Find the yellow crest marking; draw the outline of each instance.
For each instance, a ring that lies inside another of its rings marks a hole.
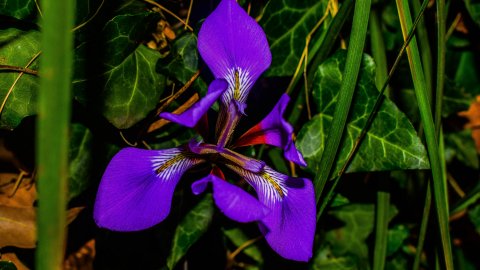
[[[261,177],[267,180],[274,188],[280,196],[281,197],[283,198],[285,194],[280,186],[267,172],[263,171],[261,174]]]

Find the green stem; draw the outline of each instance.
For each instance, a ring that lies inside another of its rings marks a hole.
[[[383,270],[385,267],[386,257],[387,251],[388,229],[389,218],[390,196],[390,192],[381,191],[377,192],[376,226],[375,239],[374,251],[373,270]]]
[[[37,219],[38,223],[38,246],[36,256],[36,270],[48,270],[63,269],[64,254],[66,234],[66,212],[68,165],[68,131],[70,116],[72,66],[73,58],[73,36],[72,32],[74,12],[74,3],[70,0],[57,1],[53,0],[43,0],[42,5],[43,15],[42,22],[42,50],[40,86],[38,100],[37,145],[37,156],[39,203]]]
[[[439,154],[439,150],[437,137],[435,133],[435,128],[429,100],[427,86],[422,67],[421,59],[416,40],[414,37],[407,48],[407,53],[412,77],[416,96],[418,102],[421,119],[424,126],[425,137],[428,151],[433,179],[434,196],[442,247],[442,257],[446,269],[453,269],[453,264],[449,228],[448,201],[443,182],[445,178]],[[405,39],[412,26],[411,15],[408,0],[396,0],[402,32]]]
[[[371,47],[372,55],[375,61],[376,65],[376,85],[378,89],[381,89],[383,84],[388,77],[388,70],[386,52],[380,21],[376,10],[374,9],[371,13],[369,26],[370,34]],[[388,96],[390,96],[390,90],[388,86],[384,93]]]
[[[345,69],[343,76],[343,81],[339,91],[339,95],[333,118],[334,120],[328,135],[324,151],[319,166],[316,171],[314,182],[316,194],[316,199],[318,204],[320,196],[329,177],[346,124],[346,122],[354,92],[361,63],[368,25],[368,20],[370,12],[371,1],[369,0],[355,2],[355,6],[353,20],[350,42],[347,54]]]
[[[419,233],[419,237],[416,249],[415,257],[412,269],[414,270],[418,270],[420,266],[421,259],[421,255],[423,250],[424,245],[428,226],[430,214],[431,204],[432,203],[431,196],[431,179],[428,180],[428,181],[425,199],[422,219]]]

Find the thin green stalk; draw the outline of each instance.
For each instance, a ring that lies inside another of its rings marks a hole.
[[[445,78],[446,49],[446,17],[445,0],[437,0],[436,2],[437,24],[436,22],[437,30],[437,58],[436,81],[436,88],[435,95],[436,99],[435,108],[435,117],[436,131],[437,137],[441,129],[441,123],[442,109]]]
[[[386,52],[385,45],[380,22],[378,15],[375,9],[371,12],[369,28],[370,32],[370,39],[372,55],[375,61],[376,65],[376,85],[378,89],[381,89],[383,84],[388,76],[388,69]],[[388,96],[390,96],[390,90],[388,86],[384,93]]]
[[[74,4],[71,0],[58,1],[54,0],[43,0],[42,5],[43,15],[42,22],[42,50],[40,86],[38,100],[37,147],[38,187],[39,192],[38,223],[38,246],[36,256],[36,270],[48,270],[63,269],[64,254],[66,234],[66,216],[68,161],[68,131],[70,116],[72,63],[73,63],[73,35],[71,29],[73,28]]]
[[[390,192],[380,191],[377,192],[376,217],[376,223],[375,240],[374,251],[373,270],[383,270],[385,267],[386,257],[387,251],[388,229],[389,218],[390,196]]]
[[[432,59],[431,48],[428,35],[427,28],[425,24],[425,20],[423,16],[418,25],[416,33],[417,35],[419,47],[421,53],[420,54],[422,61],[423,70],[425,75],[427,90],[429,94],[429,99],[431,103],[433,100],[433,74]],[[420,5],[420,0],[411,0],[414,14],[419,14],[421,8]]]
[[[339,95],[333,118],[334,120],[328,135],[324,151],[319,166],[316,171],[314,182],[316,194],[316,198],[317,204],[326,182],[329,178],[332,167],[336,157],[338,148],[342,137],[354,92],[361,63],[368,25],[368,20],[370,12],[371,1],[369,0],[355,2],[354,16],[349,46],[347,54],[345,69],[343,76],[343,81],[339,91]]]
[[[424,206],[423,214],[419,233],[419,237],[416,249],[415,257],[412,269],[414,270],[418,270],[420,266],[421,258],[421,256],[423,249],[426,236],[429,220],[431,205],[432,201],[431,196],[431,180],[429,179],[427,183],[427,187]]]
[[[422,67],[420,55],[415,37],[414,37],[407,48],[407,53],[416,96],[418,102],[421,119],[424,126],[425,137],[429,156],[433,180],[434,197],[442,246],[442,257],[446,269],[453,269],[453,264],[449,228],[448,204],[448,200],[443,181],[445,179],[439,154],[438,141],[435,132],[435,127],[428,96],[428,91]],[[405,39],[412,26],[411,15],[408,0],[396,0],[402,32]]]

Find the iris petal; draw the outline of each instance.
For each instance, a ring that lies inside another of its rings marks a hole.
[[[267,144],[279,147],[284,149],[284,154],[285,158],[299,165],[303,166],[307,165],[300,152],[296,148],[292,140],[293,128],[282,116],[284,113],[290,99],[288,95],[284,94],[269,114],[259,123],[250,129],[237,140],[235,144],[236,147],[260,144]]]
[[[133,148],[125,148],[115,155],[108,166],[102,178],[98,191],[94,208],[94,218],[98,226],[117,231],[134,231],[146,229],[159,223],[169,215],[173,193],[176,185],[185,171],[203,160],[192,157],[181,148],[174,148],[162,150],[148,150]]]
[[[166,112],[161,112],[160,117],[168,120],[188,127],[193,128],[206,113],[211,106],[215,103],[226,89],[227,89],[228,85],[226,81],[222,79],[215,79],[210,85],[207,93],[205,97],[196,103],[191,107],[187,110],[181,114],[174,114]]]
[[[272,211],[263,218],[261,223],[260,228],[270,246],[279,254],[285,258],[300,261],[307,261],[311,258],[313,245],[316,221],[315,198],[313,186],[310,180],[303,178],[294,178],[277,172],[267,166],[262,173],[255,174],[235,166],[228,166],[233,170],[242,175],[247,182],[253,186],[257,193],[260,201]]]
[[[261,74],[270,66],[271,60],[271,55],[267,39],[263,30],[254,19],[247,14],[238,4],[235,0],[222,0],[218,6],[205,20],[198,34],[198,48],[202,57],[216,78],[223,78],[230,82],[225,98],[221,97],[225,104],[229,104],[227,96],[231,98],[238,95],[235,99],[244,103],[251,87]]]
[[[192,188],[193,193],[197,195],[204,192],[208,183],[211,183],[213,188],[213,196],[216,204],[221,211],[228,217],[233,220],[240,222],[246,222],[257,221],[265,217],[270,210],[261,203],[254,197],[239,187],[232,184],[221,178],[224,176],[218,176],[212,173],[204,178],[193,183]]]

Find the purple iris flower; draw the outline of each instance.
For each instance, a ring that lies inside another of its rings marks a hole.
[[[272,249],[285,258],[300,261],[308,261],[311,257],[316,222],[315,199],[313,185],[309,179],[291,177],[277,172],[263,162],[243,155],[235,151],[239,147],[260,144],[267,144],[282,148],[286,159],[303,166],[307,165],[292,141],[293,128],[282,116],[289,101],[288,95],[283,95],[278,103],[267,116],[235,141],[231,141],[235,129],[244,112],[249,92],[255,82],[271,63],[271,55],[265,34],[259,25],[233,0],[223,0],[203,24],[198,35],[198,50],[215,77],[208,89],[206,96],[182,114],[161,113],[161,117],[185,126],[204,130],[206,111],[219,99],[220,105],[215,131],[215,142],[204,141],[209,137],[204,133],[202,141],[192,140],[188,144],[176,148],[157,150],[148,150],[133,148],[124,148],[113,157],[102,178],[97,195],[94,211],[94,218],[98,226],[117,231],[138,231],[157,225],[168,216],[175,187],[185,172],[195,166],[209,166],[211,173],[191,184],[193,193],[199,194],[205,191],[208,185],[212,186],[213,198],[219,209],[228,217],[239,222],[258,222],[260,229]],[[255,190],[256,197],[225,179],[221,169],[229,170],[237,174]]]

